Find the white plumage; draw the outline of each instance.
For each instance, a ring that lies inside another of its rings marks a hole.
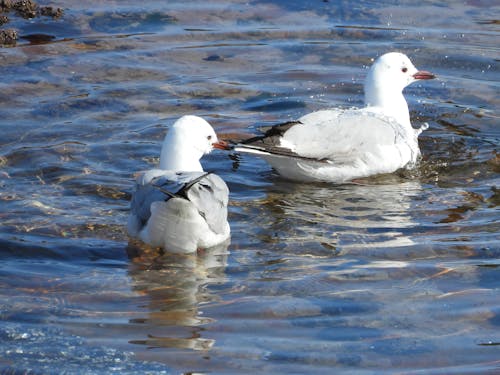
[[[214,148],[227,148],[227,143],[218,140],[213,128],[202,118],[194,116],[182,116],[168,132],[162,146],[159,168],[140,173],[136,181],[136,188],[131,203],[131,208],[127,228],[129,235],[140,238],[143,242],[156,247],[161,247],[173,252],[193,252],[198,249],[214,247],[230,238],[230,229],[227,220],[227,208],[229,191],[224,181],[217,175],[204,172],[199,159]]]
[[[402,92],[406,86],[418,80],[435,78],[430,72],[418,71],[404,54],[393,52],[379,57],[371,67],[365,81],[365,108],[344,110],[340,109],[322,110],[305,115],[297,121],[278,125],[271,128],[262,136],[249,139],[236,146],[235,151],[258,154],[265,159],[283,176],[290,179],[302,181],[323,181],[341,183],[355,179],[383,173],[391,173],[401,168],[414,165],[420,155],[417,136],[426,128],[415,129],[411,126],[408,107]]]

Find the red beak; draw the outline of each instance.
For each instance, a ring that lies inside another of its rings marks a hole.
[[[424,80],[433,79],[437,77],[433,74],[427,71],[419,71],[413,75],[414,78],[418,80]]]
[[[226,142],[222,140],[219,140],[219,141],[212,144],[213,147],[218,149],[225,150],[229,150],[231,149],[230,145]]]

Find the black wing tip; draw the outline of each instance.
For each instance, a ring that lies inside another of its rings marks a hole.
[[[263,135],[252,137],[238,143],[246,145],[261,141],[263,141],[268,138],[277,137],[283,136],[285,132],[295,125],[303,123],[299,121],[288,121],[283,123],[277,124],[270,127],[264,127],[260,129],[266,129]]]
[[[289,149],[277,146],[273,146],[265,145],[261,146],[240,144],[240,149],[236,150],[236,152],[240,151],[249,153],[265,155],[287,158],[291,158],[304,161],[325,164],[330,164],[332,161],[326,158],[318,159],[310,157],[300,155]],[[253,150],[257,152],[245,151],[244,149],[249,150]]]
[[[302,124],[302,122],[297,120],[292,120],[294,121],[288,121],[283,123],[277,124],[268,129],[264,135],[267,136],[281,136],[292,127],[299,124]]]
[[[249,145],[256,142],[262,141],[262,140],[267,137],[264,135],[260,136],[257,136],[246,139],[238,143],[244,145]]]
[[[188,196],[187,195],[188,190],[197,183],[199,182],[207,176],[213,173],[214,172],[208,171],[198,177],[188,182],[181,187],[175,194],[178,196],[186,199],[189,200]]]
[[[204,173],[190,181],[186,183],[179,189],[175,192],[169,190],[165,188],[162,184],[157,184],[153,182],[157,179],[162,177],[161,176],[156,178],[151,181],[151,186],[166,195],[164,201],[167,201],[172,198],[180,198],[184,199],[189,200],[187,193],[190,188],[208,175],[214,173],[211,171]],[[181,175],[183,172],[177,172],[176,175]]]

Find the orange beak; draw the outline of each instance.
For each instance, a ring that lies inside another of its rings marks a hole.
[[[230,145],[226,142],[222,140],[219,140],[219,141],[212,144],[213,147],[218,149],[225,150],[229,150],[231,149]]]
[[[419,71],[413,75],[414,78],[418,80],[422,80],[433,79],[437,77],[433,74],[427,71]]]

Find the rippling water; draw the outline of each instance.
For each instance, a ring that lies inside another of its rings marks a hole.
[[[66,10],[62,19],[38,18],[28,21],[10,14],[11,24],[22,37],[16,47],[0,49],[0,130],[0,373],[248,373],[291,374],[360,373],[451,374],[500,372],[499,225],[499,31],[500,8],[489,1],[402,1],[398,7],[387,1],[277,1],[145,2],[83,1],[55,1]],[[408,53],[418,68],[434,71],[440,79],[406,88],[414,126],[427,122],[431,126],[421,137],[423,161],[416,171],[372,178],[355,185],[299,184],[280,179],[264,161],[247,155],[237,157],[216,151],[203,160],[206,168],[217,171],[230,185],[231,244],[187,257],[160,252],[129,240],[124,232],[134,172],[154,166],[166,128],[186,112],[206,117],[224,138],[257,134],[259,126],[296,118],[311,111],[336,106],[362,106],[362,82],[371,59],[392,49]]]

